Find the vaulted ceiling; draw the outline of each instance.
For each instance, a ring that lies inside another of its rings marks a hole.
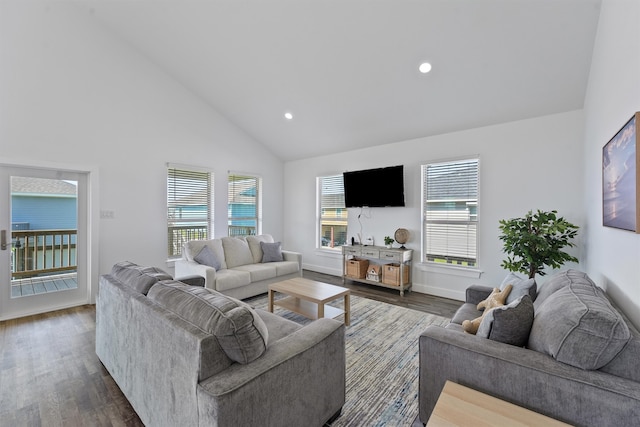
[[[305,158],[579,109],[583,106],[599,12],[600,0],[70,0],[86,10],[87,15],[136,50],[285,161]],[[430,62],[433,70],[425,75],[418,71],[419,63]],[[291,121],[283,117],[287,111],[294,115]]]

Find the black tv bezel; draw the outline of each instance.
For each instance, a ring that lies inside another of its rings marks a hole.
[[[343,172],[343,179],[346,208],[367,208],[390,207],[405,207],[406,203],[404,195],[404,165],[398,165],[385,167]],[[365,190],[370,193],[361,194],[357,197],[352,196],[357,185],[361,192]],[[372,196],[372,191],[379,191],[375,197]]]

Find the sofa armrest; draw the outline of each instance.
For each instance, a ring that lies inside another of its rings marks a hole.
[[[490,295],[494,288],[488,286],[475,284],[467,287],[465,294],[465,302],[475,305],[484,300]]]
[[[194,261],[189,261],[185,259],[179,259],[175,261],[175,277],[199,276],[204,278],[204,287],[212,289],[215,289],[216,270],[209,266],[198,263]]]
[[[561,363],[542,353],[435,326],[428,326],[419,339],[419,412],[421,421],[426,424],[447,379],[460,384],[565,422],[576,425],[628,425],[630,421],[640,419],[640,388],[637,382],[598,371],[587,371]]]
[[[302,272],[302,255],[301,253],[283,250],[282,252],[284,261],[294,261],[298,262],[299,266],[299,271]]]
[[[205,278],[201,276],[197,275],[192,275],[188,276],[176,277],[175,280],[179,281],[186,284],[193,286],[197,286],[204,287],[205,282]]]
[[[345,402],[346,388],[345,327],[343,323],[333,319],[321,318],[305,326],[281,339],[269,344],[267,351],[261,357],[247,365],[235,364],[223,371],[201,382],[199,388],[199,410],[203,413],[215,411],[219,425],[309,425],[306,421],[315,420],[314,425],[321,425],[339,410]],[[249,405],[251,410],[237,410]]]

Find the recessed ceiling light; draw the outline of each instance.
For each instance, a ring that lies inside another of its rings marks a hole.
[[[419,71],[424,74],[425,74],[431,71],[432,67],[430,63],[426,62],[422,63],[421,63],[419,67]]]
[[[286,112],[284,115],[284,117],[288,120],[292,120],[293,118],[293,114],[290,112]]]

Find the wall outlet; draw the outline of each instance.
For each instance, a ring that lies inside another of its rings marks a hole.
[[[115,217],[115,215],[114,211],[110,210],[102,210],[101,209],[100,214],[101,219],[114,219]]]

